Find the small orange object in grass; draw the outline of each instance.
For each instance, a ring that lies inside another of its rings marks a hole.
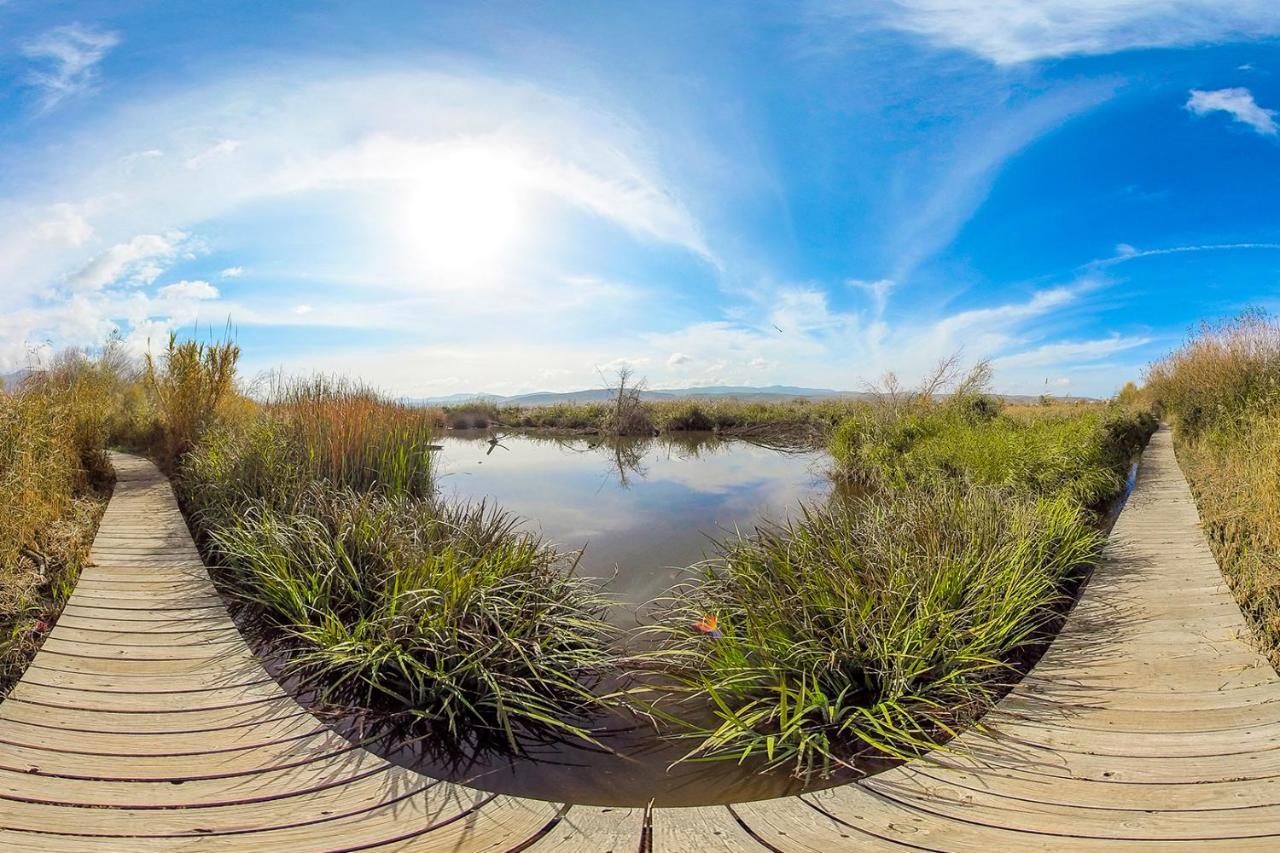
[[[703,615],[703,617],[695,623],[694,627],[708,636],[712,638],[719,638],[724,635],[718,628],[718,618],[715,614]]]

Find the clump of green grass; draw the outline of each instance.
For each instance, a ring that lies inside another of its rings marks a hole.
[[[481,730],[499,732],[513,746],[518,728],[539,727],[584,735],[572,721],[599,702],[588,685],[608,669],[607,628],[600,617],[606,605],[591,585],[570,575],[571,560],[518,529],[514,518],[482,506],[451,506],[315,484],[283,511],[263,501],[246,501],[225,514],[209,531],[210,543],[240,594],[257,604],[295,643],[291,663],[321,686],[326,696],[443,725],[456,738]]]
[[[496,733],[511,744],[520,728],[541,728],[587,736],[575,720],[602,703],[590,686],[611,668],[611,630],[602,618],[606,604],[593,585],[572,575],[575,561],[522,530],[512,517],[481,505],[451,507],[430,489],[430,462],[421,450],[430,435],[414,413],[350,386],[325,384],[265,407],[257,416],[213,428],[184,460],[179,480],[183,497],[227,588],[256,606],[267,621],[288,636],[290,660],[332,699],[435,723],[457,738]]]
[[[1009,672],[1009,659],[1032,643],[1064,594],[1064,583],[1073,571],[1097,558],[1101,539],[1082,510],[1065,497],[1025,501],[997,488],[944,484],[894,493],[886,499],[864,498],[806,512],[798,521],[731,540],[698,581],[677,589],[663,623],[678,680],[684,689],[712,700],[716,724],[694,727],[691,757],[740,759],[757,755],[802,777],[840,765],[853,766],[858,755],[869,750],[900,757],[917,755],[983,711]],[[720,638],[696,631],[692,626],[709,614],[717,615]]]

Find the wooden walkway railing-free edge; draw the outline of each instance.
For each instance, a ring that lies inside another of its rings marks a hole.
[[[210,581],[165,478],[145,459],[115,454],[118,483],[93,545],[92,560],[39,654],[0,711],[0,849],[46,851],[483,851],[776,851],[911,850],[961,851],[1150,849],[1257,851],[1280,850],[1280,678],[1247,641],[1245,626],[1202,536],[1194,503],[1163,428],[1151,439],[1134,492],[1111,534],[1105,557],[1045,658],[957,747],[853,784],[804,796],[726,806],[646,810],[564,805],[497,795],[434,779],[390,764],[327,729],[282,690],[247,648]]]

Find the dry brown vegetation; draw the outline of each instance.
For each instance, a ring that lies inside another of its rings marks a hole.
[[[1209,542],[1241,607],[1273,664],[1280,667],[1280,463],[1280,322],[1260,312],[1250,312],[1225,323],[1204,325],[1179,349],[1152,367],[1143,391],[1175,424],[1179,459],[1194,491]]]
[[[0,696],[12,685],[38,647],[75,582],[104,505],[109,475],[102,452],[111,423],[112,407],[106,403],[117,390],[118,351],[110,346],[97,360],[76,353],[63,354],[49,369],[29,377],[20,387],[0,392]]]

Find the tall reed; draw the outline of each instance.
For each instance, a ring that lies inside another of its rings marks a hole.
[[[432,452],[437,449],[434,441],[442,426],[440,411],[406,405],[386,399],[368,387],[343,379],[318,376],[306,380],[277,381],[269,401],[270,415],[288,427],[313,475],[360,490],[375,488],[387,494],[431,495],[433,487]]]
[[[1228,582],[1259,643],[1274,665],[1280,669],[1280,469],[1275,462],[1280,456],[1280,321],[1258,310],[1224,322],[1203,324],[1183,345],[1150,367],[1143,393],[1155,401],[1174,424],[1178,455],[1196,498],[1205,533]]]
[[[145,356],[144,379],[165,438],[164,458],[171,467],[178,459],[193,448],[203,432],[214,420],[222,404],[232,396],[240,352],[239,346],[230,341],[204,343],[193,340],[179,341],[176,334],[170,333],[166,349],[157,356],[149,352]]]

